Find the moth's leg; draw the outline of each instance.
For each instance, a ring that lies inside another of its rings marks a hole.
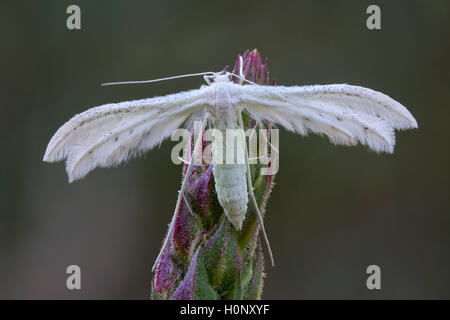
[[[254,134],[255,134],[257,125],[256,123],[255,125],[252,129],[251,135],[249,136],[249,140],[251,140],[252,139]]]
[[[209,113],[208,113],[205,115],[209,118],[208,119],[209,128],[213,128],[215,118]]]
[[[156,267],[160,261],[161,257],[167,246],[170,240],[171,234],[172,234],[177,214],[180,208],[181,203],[187,183],[189,177],[192,171],[193,167],[193,163],[192,158],[189,164],[180,190],[179,189],[178,197],[175,209],[170,225],[169,230],[162,247],[152,268],[152,272],[154,272]],[[206,123],[210,116],[208,112],[206,112],[203,119],[201,128],[200,133],[194,145],[194,149],[191,157],[195,156],[197,150],[201,142]]]
[[[179,160],[184,163],[189,165],[190,164],[192,163],[180,157],[178,157]],[[193,164],[194,167],[197,167],[208,166],[208,164]]]
[[[264,140],[265,138],[266,143],[267,143],[271,146],[271,150],[275,151],[278,155],[279,154],[279,150],[269,141],[265,132],[264,131],[266,130],[261,130],[263,131],[259,131],[262,133]]]
[[[189,211],[192,216],[194,216],[194,213],[190,205],[189,204],[189,203],[184,193],[183,195],[183,199],[185,202],[186,206],[187,206]]]
[[[268,238],[265,229],[262,216],[254,194],[251,175],[249,163],[248,154],[245,138],[244,137],[245,156],[245,160],[247,168],[247,177],[248,189],[250,197],[255,208],[257,212],[258,218],[266,245],[268,250],[269,255],[271,260],[272,266],[274,266],[274,261],[272,252]],[[244,130],[243,122],[242,117],[242,113],[240,110],[239,115],[239,125],[242,130]]]
[[[210,76],[206,75],[204,77],[205,82],[208,84],[209,87],[211,85],[211,81],[209,79]]]
[[[264,156],[259,156],[258,157],[250,158],[247,159],[251,160],[256,160],[264,158]]]

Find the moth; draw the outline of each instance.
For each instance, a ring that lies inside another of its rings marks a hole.
[[[413,116],[403,105],[384,94],[367,88],[345,84],[302,86],[273,86],[259,85],[243,78],[242,71],[240,75],[228,72],[208,72],[147,81],[120,82],[106,84],[145,83],[187,76],[203,75],[207,84],[198,89],[152,98],[107,104],[92,108],[75,116],[62,126],[50,140],[43,161],[50,162],[65,160],[69,182],[82,178],[94,168],[116,166],[139,154],[147,151],[159,144],[173,132],[195,116],[202,115],[202,133],[209,120],[220,130],[237,128],[243,130],[242,112],[259,122],[276,124],[301,135],[306,135],[310,132],[327,136],[332,143],[351,146],[361,143],[376,152],[392,153],[395,145],[395,130],[417,128],[417,123]],[[273,257],[264,227],[260,211],[253,193],[247,151],[245,143],[237,148],[245,154],[245,164],[212,164],[217,195],[225,214],[236,229],[240,230],[246,213],[249,199],[257,212],[262,232],[273,265]],[[156,266],[170,236],[186,185],[186,177],[180,190],[173,218],[163,248],[154,265]],[[194,153],[199,146],[201,139],[197,138],[194,144]],[[231,75],[240,78],[240,83],[231,82]],[[189,176],[193,168],[190,162],[185,176]]]

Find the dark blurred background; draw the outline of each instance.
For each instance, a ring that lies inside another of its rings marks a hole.
[[[269,67],[278,84],[289,85],[344,83],[361,85],[386,93],[407,106],[419,123],[419,129],[398,133],[395,153],[389,156],[368,152],[365,147],[338,147],[317,136],[305,138],[283,131],[280,136],[280,169],[267,210],[266,227],[276,259],[276,268],[268,267],[263,299],[348,298],[377,299],[450,298],[449,121],[450,2],[444,0],[424,1],[141,1],[2,1],[0,5],[1,64],[0,91],[1,96],[0,237],[0,298],[96,298],[149,298],[151,269],[172,214],[180,184],[180,167],[170,163],[170,151],[175,142],[167,141],[158,149],[119,168],[96,170],[80,181],[68,185],[63,163],[48,164],[41,161],[47,144],[58,128],[73,115],[96,105],[166,94],[199,87],[204,81],[200,78],[187,78],[148,85],[101,87],[100,82],[149,79],[178,74],[218,70],[233,63],[238,53],[255,48],[269,58]],[[371,31],[366,28],[366,9],[371,3],[381,6],[382,31]],[[82,290],[66,290],[66,266],[78,264],[82,271]],[[81,7],[81,31],[69,31],[66,27],[66,7],[75,3]],[[366,287],[366,267],[373,264],[381,266],[381,291],[369,291]]]

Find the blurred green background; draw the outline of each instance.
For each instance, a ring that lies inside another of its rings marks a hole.
[[[267,210],[266,227],[276,259],[276,267],[266,267],[265,299],[354,298],[370,299],[450,298],[449,125],[450,3],[446,1],[146,1],[2,1],[0,5],[1,64],[0,91],[1,96],[0,235],[0,298],[96,298],[149,298],[151,269],[172,214],[180,184],[180,167],[170,163],[170,151],[175,142],[167,141],[158,149],[119,168],[96,170],[80,181],[68,185],[63,163],[48,164],[41,161],[48,141],[58,128],[74,114],[96,105],[166,94],[199,87],[203,82],[201,78],[187,78],[148,85],[100,87],[100,82],[149,79],[178,74],[217,70],[233,64],[237,55],[247,49],[258,48],[262,56],[269,56],[269,67],[278,84],[289,85],[344,83],[361,85],[384,92],[407,106],[419,123],[419,129],[398,133],[394,155],[377,155],[362,147],[338,147],[317,136],[305,138],[283,131],[280,135],[280,169]],[[366,287],[366,267],[372,264],[380,265],[382,273],[382,290],[370,292]],[[82,291],[66,290],[66,266],[78,264],[82,270]],[[366,28],[366,9],[371,3],[381,6],[382,31],[371,31]],[[72,3],[81,6],[81,31],[69,31],[66,27],[66,7]]]

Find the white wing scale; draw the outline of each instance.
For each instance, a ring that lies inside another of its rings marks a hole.
[[[192,113],[205,107],[211,99],[208,87],[196,90],[188,91],[161,97],[123,102],[115,104],[108,104],[90,109],[74,117],[61,127],[52,138],[48,146],[43,161],[52,162],[67,159],[66,168],[70,182],[83,177],[90,171],[97,167],[109,167],[118,165],[135,155],[149,150],[161,142],[185,121]]]
[[[395,143],[394,129],[400,129],[417,128],[417,122],[406,108],[386,95],[363,87],[341,84],[343,85],[335,85],[294,87],[246,85],[240,88],[240,103],[256,120],[269,121],[279,124],[289,130],[305,135],[310,131],[315,133],[327,135],[332,143],[348,145],[354,145],[359,142],[378,152],[387,152],[392,153]]]

